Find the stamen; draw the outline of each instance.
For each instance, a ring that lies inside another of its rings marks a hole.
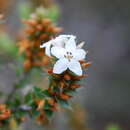
[[[63,56],[68,59],[69,63],[73,57],[72,52],[66,52],[66,55]]]

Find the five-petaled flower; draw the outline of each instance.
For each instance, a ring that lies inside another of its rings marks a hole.
[[[45,48],[45,53],[47,56],[51,56],[51,47],[54,46],[64,47],[67,41],[71,38],[76,39],[76,37],[72,35],[61,35],[57,37],[56,38],[49,41],[45,43],[42,43],[44,44],[39,47],[41,48]]]
[[[60,46],[53,46],[51,49],[51,54],[57,58],[58,58],[58,60],[54,65],[53,69],[53,73],[58,74],[60,74],[68,69],[77,75],[81,76],[82,74],[82,69],[79,61],[84,59],[86,55],[86,52],[82,49],[81,48],[83,45],[83,43],[82,43],[77,46],[76,45],[75,37],[70,37],[68,41],[65,43],[64,47]]]

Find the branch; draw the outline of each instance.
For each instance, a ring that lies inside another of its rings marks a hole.
[[[26,81],[29,74],[30,73],[24,73],[18,81],[14,84],[13,88],[7,97],[5,101],[6,103],[12,99],[14,95],[15,92],[20,88],[22,88],[17,86],[24,86],[24,84]]]

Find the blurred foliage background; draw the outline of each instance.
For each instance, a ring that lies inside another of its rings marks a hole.
[[[85,80],[82,83],[84,87],[72,102],[73,107],[73,111],[64,110],[63,112],[58,112],[55,117],[57,117],[49,125],[45,126],[45,130],[80,130],[129,130],[130,128],[129,121],[130,123],[130,105],[129,101],[130,95],[130,83],[129,79],[130,75],[130,70],[129,68],[130,62],[129,58],[130,54],[130,41],[129,37],[130,29],[130,1],[128,0],[121,1],[121,0],[61,0],[9,0],[0,0],[0,13],[5,16],[0,20],[0,70],[1,73],[0,78],[0,92],[3,92],[8,95],[12,91],[12,87],[13,83],[17,81],[17,74],[13,71],[16,69],[17,61],[23,61],[16,55],[17,51],[16,43],[20,37],[20,31],[23,27],[23,24],[21,23],[21,19],[27,19],[34,10],[40,6],[44,6],[45,8],[49,8],[53,6],[49,12],[49,16],[54,22],[58,21],[58,25],[64,28],[64,33],[69,34],[73,34],[82,40],[86,41],[85,47],[89,52],[87,59],[91,60],[93,62],[92,66],[88,70],[89,77]],[[32,121],[28,121],[24,123],[18,128],[16,123],[13,120],[10,124],[13,130],[15,129],[24,130],[28,129],[35,130],[39,130],[43,129],[41,126],[37,125]],[[33,71],[31,76],[29,80],[34,83],[42,86],[41,77],[37,71]],[[0,99],[1,104],[5,100],[6,96],[0,93],[1,98]],[[18,69],[18,74],[22,71]],[[23,67],[20,63],[19,68]],[[28,86],[32,84],[30,83]]]

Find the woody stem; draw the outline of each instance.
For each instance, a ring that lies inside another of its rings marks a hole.
[[[24,73],[19,79],[16,83],[15,82],[11,91],[5,100],[6,103],[10,101],[13,97],[18,89],[19,89],[23,86],[24,86],[25,83],[27,79],[29,73]]]

